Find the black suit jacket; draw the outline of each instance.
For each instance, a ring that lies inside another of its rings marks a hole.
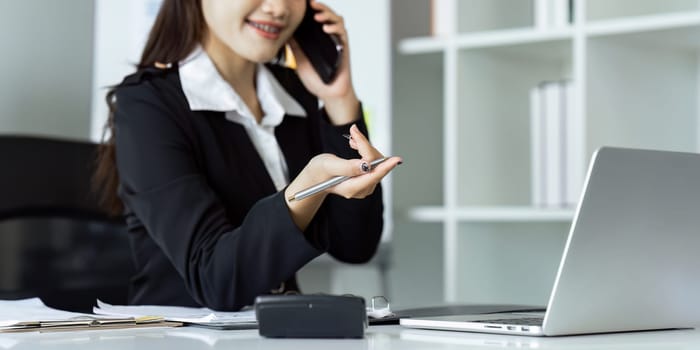
[[[226,119],[224,112],[190,111],[181,86],[177,68],[163,70],[149,67],[127,77],[116,90],[115,128],[117,163],[120,179],[119,195],[124,204],[137,272],[132,281],[131,304],[204,306],[219,310],[236,310],[253,303],[255,297],[283,285],[285,290],[296,289],[295,271],[325,251],[343,262],[359,263],[368,261],[376,251],[381,234],[383,209],[380,186],[371,196],[361,200],[348,200],[330,194],[306,231],[302,233],[292,221],[282,192],[277,192],[262,161],[243,127]],[[306,90],[293,70],[271,65],[270,70],[307,112],[307,118],[286,117],[274,131],[288,165],[290,179],[294,178],[314,155],[327,152],[346,158],[359,158],[357,152],[351,149],[342,134],[349,132],[349,125],[335,126],[330,124],[324,110],[318,110],[317,99]],[[359,118],[356,124],[366,133],[364,122]]]

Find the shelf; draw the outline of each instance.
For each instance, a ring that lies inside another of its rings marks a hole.
[[[520,207],[515,206],[511,207],[462,207],[455,210],[452,213],[459,222],[570,222],[573,218],[574,213],[573,209],[543,209],[528,207]],[[413,208],[409,211],[408,216],[413,220],[424,222],[438,222],[446,220],[450,214],[447,208],[435,206],[425,206]]]
[[[494,47],[504,47],[536,43],[542,43],[565,40],[573,38],[573,30],[571,26],[563,29],[542,31],[529,28],[524,28],[460,34],[453,37],[418,37],[401,40],[399,44],[399,52],[408,55],[442,52],[452,44],[458,49],[474,49]],[[640,33],[678,29],[700,27],[700,12],[692,11],[621,19],[601,20],[588,23],[585,27],[585,34],[590,37],[599,37],[633,33]]]
[[[676,13],[638,17],[625,19],[603,20],[591,22],[586,26],[585,33],[590,37],[608,36],[621,34],[647,32],[671,29],[700,26],[700,12],[695,11],[688,13]]]
[[[698,9],[698,0],[643,0],[621,1],[599,0],[585,0],[584,4],[587,21],[618,18],[628,18],[651,15],[652,14],[660,14],[684,12],[692,12]]]
[[[399,43],[399,52],[403,54],[413,54],[436,53],[444,51],[447,46],[447,39],[443,37],[418,37],[401,40]]]
[[[555,41],[570,39],[573,37],[573,30],[570,28],[555,30],[541,31],[530,28],[519,28],[521,29],[491,31],[485,32],[461,34],[452,38],[444,37],[425,37],[411,38],[403,40],[399,43],[399,51],[403,54],[419,54],[439,52],[444,50],[453,43],[459,49],[473,49],[493,47],[498,47]]]
[[[469,49],[493,47],[518,45],[536,43],[565,40],[573,38],[573,30],[570,28],[543,31],[530,28],[494,31],[475,34],[470,34],[460,35],[455,38],[455,44],[460,49]]]

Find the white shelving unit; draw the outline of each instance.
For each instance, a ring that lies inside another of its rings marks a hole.
[[[422,106],[401,108],[403,115],[394,117],[394,124],[405,123],[424,129],[428,123],[420,120],[427,109],[435,111],[429,136],[440,141],[441,159],[415,159],[428,169],[413,176],[422,179],[421,189],[401,188],[399,180],[394,192],[419,191],[404,213],[406,220],[418,223],[438,223],[442,230],[444,302],[505,302],[545,304],[575,208],[537,208],[531,206],[531,167],[529,113],[529,92],[539,81],[569,79],[574,83],[573,105],[581,138],[573,181],[582,182],[591,154],[602,145],[699,152],[700,148],[700,126],[698,122],[700,70],[700,3],[696,0],[574,0],[573,23],[553,29],[542,29],[535,26],[533,15],[536,0],[518,2],[522,8],[514,13],[510,0],[453,0],[443,2],[453,16],[447,23],[455,23],[451,31],[441,36],[419,35],[401,39],[398,43],[397,64],[403,72],[416,72],[416,89],[402,86],[395,96],[395,105],[416,103],[418,98]],[[479,25],[464,23],[481,15]]]

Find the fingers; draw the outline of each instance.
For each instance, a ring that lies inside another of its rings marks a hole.
[[[361,159],[354,159],[346,160],[330,154],[323,155],[323,168],[325,172],[331,176],[339,176],[339,175],[352,177],[368,173],[371,169],[369,163]]]
[[[313,18],[320,22],[325,23],[332,22],[343,22],[343,18],[334,12],[330,7],[323,3],[313,0],[311,2],[311,6],[313,10],[317,11]]]
[[[393,156],[395,157],[390,157],[386,160],[378,165],[368,174],[366,174],[369,179],[376,183],[377,183],[398,165],[402,163],[403,161],[401,157],[397,157]]]
[[[356,125],[353,124],[350,129],[350,147],[357,150],[363,159],[372,161],[383,157],[383,155],[372,146],[369,141]]]
[[[352,138],[350,134],[343,134],[343,138],[344,137],[349,140],[349,145],[352,149],[357,150],[358,150],[357,142]]]
[[[402,157],[389,157],[372,169],[370,163],[371,161],[384,158],[384,156],[371,145],[366,137],[359,129],[356,125],[352,125],[350,131],[350,135],[342,135],[348,139],[350,147],[358,151],[363,159],[358,159],[346,160],[331,154],[324,154],[316,157],[323,163],[324,173],[334,176],[342,175],[353,177],[329,189],[329,191],[345,198],[363,198],[373,193],[375,188],[386,175],[398,165],[402,163]]]
[[[402,158],[398,157],[390,157],[368,173],[348,180],[340,184],[331,191],[348,199],[351,198],[363,198],[373,193],[378,183],[393,169],[398,165],[402,163]]]
[[[316,1],[311,1],[311,7],[318,12],[314,16],[314,18],[317,22],[324,23],[323,29],[326,33],[338,35],[345,44],[347,35],[343,17],[335,13],[331,8],[324,4]]]

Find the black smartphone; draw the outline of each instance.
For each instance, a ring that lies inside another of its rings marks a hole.
[[[318,22],[313,18],[316,12],[307,1],[307,8],[303,20],[293,35],[297,43],[321,78],[323,82],[327,84],[331,83],[334,79],[340,66],[342,56],[343,46],[340,40],[337,36],[328,34],[323,31],[323,24]]]

